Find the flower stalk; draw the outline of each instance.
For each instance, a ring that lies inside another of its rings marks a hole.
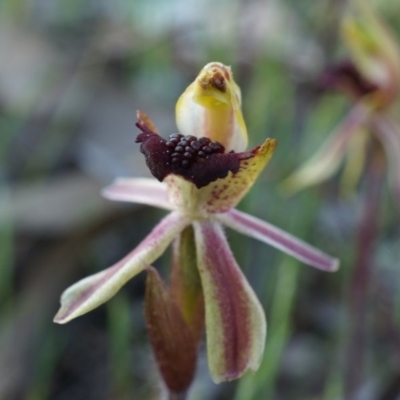
[[[350,399],[355,398],[356,393],[360,388],[364,380],[365,368],[366,362],[365,357],[367,346],[367,338],[366,334],[367,330],[368,322],[367,318],[369,291],[371,280],[371,268],[373,261],[375,243],[378,231],[379,209],[382,191],[384,172],[384,157],[379,147],[373,150],[370,163],[366,173],[366,192],[364,195],[365,202],[357,237],[357,251],[356,260],[351,278],[349,290],[350,295],[349,300],[349,322],[350,330],[346,364],[345,383],[345,390],[346,398]]]

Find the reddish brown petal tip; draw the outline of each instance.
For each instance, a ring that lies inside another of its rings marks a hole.
[[[207,138],[198,138],[189,135],[185,136],[178,134],[172,134],[167,141],[156,133],[151,130],[151,126],[141,119],[139,119],[136,125],[142,132],[137,137],[136,142],[141,143],[141,152],[145,155],[146,163],[154,177],[161,181],[168,175],[172,173],[178,175],[191,182],[198,188],[206,186],[210,183],[220,178],[225,178],[229,172],[236,173],[240,170],[240,161],[250,158],[254,156],[254,152],[233,153],[235,152],[224,153],[225,149],[219,142],[212,142]]]
[[[193,379],[196,367],[197,349],[197,343],[190,328],[186,323],[178,307],[162,279],[154,268],[149,266],[146,284],[145,305],[145,311],[146,323],[150,339],[157,363],[164,381],[171,392],[178,393],[185,391],[190,385]]]

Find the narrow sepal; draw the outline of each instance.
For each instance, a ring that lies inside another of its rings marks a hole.
[[[157,181],[155,179],[139,178],[119,178],[109,186],[103,189],[102,194],[104,197],[111,200],[131,202],[149,205],[165,209],[172,210],[173,206],[169,203],[167,193],[167,188],[165,184]]]
[[[338,259],[329,256],[290,234],[262,220],[237,210],[231,210],[224,214],[217,215],[216,218],[225,225],[239,232],[254,238],[271,245],[301,261],[309,265],[322,270],[330,272],[336,271],[339,267],[339,263]]]
[[[139,273],[162,254],[179,232],[187,226],[189,222],[187,218],[176,212],[172,212],[162,220],[142,242],[130,253],[120,261],[105,270],[88,277],[74,284],[63,293],[61,299],[61,307],[54,319],[54,322],[61,323],[65,323],[92,310],[100,305],[104,303],[117,293],[120,288],[129,280]]]
[[[196,367],[197,345],[190,328],[186,323],[173,297],[157,272],[154,268],[150,267],[147,270],[146,289],[144,307],[147,328],[153,351],[160,371],[163,379],[166,385],[171,392],[180,393],[188,389],[193,379]]]
[[[238,378],[249,370],[257,370],[262,359],[266,334],[266,321],[262,307],[236,262],[230,250],[220,224],[216,222],[204,221],[194,222],[198,265],[202,283],[205,302],[207,349],[209,369],[213,380],[217,383]]]

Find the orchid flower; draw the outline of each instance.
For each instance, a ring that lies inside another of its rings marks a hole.
[[[342,21],[341,28],[342,38],[349,51],[350,59],[326,70],[321,77],[323,86],[339,90],[349,97],[354,104],[348,114],[334,130],[318,151],[304,164],[283,182],[283,187],[286,192],[293,193],[306,187],[317,184],[331,177],[339,168],[346,157],[348,161],[344,171],[343,179],[344,189],[355,187],[363,171],[369,148],[379,149],[381,145],[385,153],[389,171],[389,181],[395,196],[400,200],[400,125],[390,115],[399,104],[400,72],[400,56],[399,47],[390,31],[368,5],[366,0],[351,0]]]
[[[224,233],[225,226],[276,247],[303,262],[324,271],[337,271],[338,261],[269,223],[234,209],[250,188],[271,157],[276,144],[275,139],[266,139],[263,144],[247,152],[247,132],[241,109],[240,89],[233,80],[231,69],[216,61],[205,66],[196,79],[186,90],[177,102],[176,113],[179,134],[171,134],[167,140],[159,135],[155,126],[146,114],[138,112],[137,128],[142,132],[136,137],[149,168],[155,179],[119,179],[102,193],[107,199],[145,204],[171,211],[134,250],[114,265],[76,283],[65,291],[61,298],[61,307],[55,318],[55,323],[65,323],[96,308],[111,298],[129,280],[150,266],[174,242],[173,251],[174,255],[172,285],[179,302],[184,320],[191,326],[201,327],[205,324],[210,372],[215,382],[236,379],[248,370],[257,370],[262,358],[266,334],[266,322],[263,308],[235,260]],[[204,314],[197,305],[200,301],[204,306]],[[167,297],[164,287],[159,297]]]

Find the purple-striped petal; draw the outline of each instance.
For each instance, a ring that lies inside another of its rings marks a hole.
[[[370,113],[370,109],[364,104],[361,103],[353,108],[344,120],[331,134],[321,147],[310,159],[290,176],[282,182],[282,189],[286,192],[291,194],[310,186],[320,183],[335,173],[339,167],[345,154],[344,150],[351,137],[358,132],[359,128],[366,123]]]
[[[88,277],[74,284],[63,293],[61,299],[61,307],[54,319],[57,323],[65,323],[92,310],[105,302],[115,295],[122,286],[160,256],[171,242],[190,222],[179,213],[172,212],[162,220],[142,242],[130,253],[120,261],[105,270]]]
[[[372,121],[373,126],[384,147],[386,154],[388,165],[390,185],[398,202],[400,203],[400,127],[394,120],[379,115],[375,115]]]
[[[262,307],[236,262],[232,254],[223,232],[221,225],[217,222],[202,220],[194,223],[198,265],[203,288],[206,316],[206,327],[208,362],[211,375],[214,382],[218,383],[222,381],[237,379],[248,370],[257,370],[262,359],[266,334],[266,324],[265,317]]]
[[[299,239],[280,229],[262,220],[234,209],[222,214],[216,215],[216,218],[225,225],[239,232],[269,244],[305,263],[316,268],[329,272],[333,272],[337,270],[339,266],[339,260],[327,255]]]
[[[113,184],[103,189],[102,194],[105,198],[112,200],[138,203],[145,204],[169,210],[173,210],[174,208],[172,204],[168,200],[166,184],[156,181],[155,179],[139,178],[121,178],[116,180]]]

